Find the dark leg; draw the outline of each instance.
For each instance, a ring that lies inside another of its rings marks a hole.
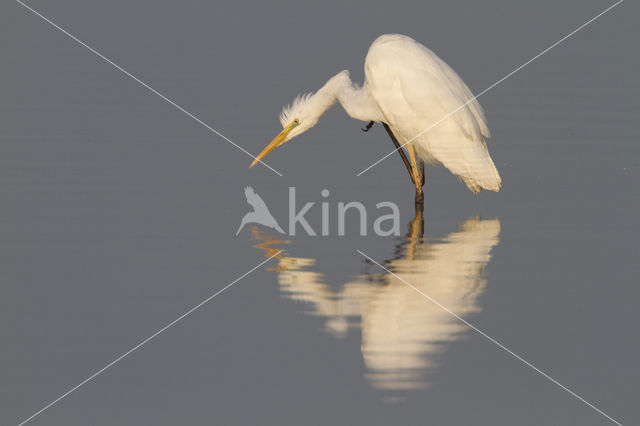
[[[424,198],[422,188],[425,182],[424,166],[424,162],[420,160],[420,171],[419,173],[417,164],[415,164],[415,171],[400,144],[388,125],[386,123],[382,123],[398,152],[410,176],[412,181],[416,187],[416,193],[415,200],[416,204],[422,204]],[[361,131],[368,132],[375,123],[371,120],[365,128]],[[418,178],[422,179],[420,183],[418,183]],[[412,160],[414,160],[415,155],[413,155]],[[410,145],[409,148],[413,149]],[[413,151],[411,151],[412,155]]]
[[[397,151],[401,157],[404,164],[413,182],[413,175],[411,166],[408,159],[407,159],[406,155],[398,141],[387,124],[383,122],[383,125],[388,134],[395,146]]]
[[[360,129],[364,132],[368,132],[375,123],[374,121],[370,121],[366,126],[366,127]]]

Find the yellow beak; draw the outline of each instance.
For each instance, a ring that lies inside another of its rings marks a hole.
[[[271,152],[279,146],[286,140],[287,136],[295,126],[293,123],[282,130],[262,151],[254,160],[251,164],[250,168],[252,167],[259,161],[265,157]]]

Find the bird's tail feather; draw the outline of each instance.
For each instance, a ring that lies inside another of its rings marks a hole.
[[[500,191],[501,183],[501,178],[497,169],[485,147],[483,156],[470,162],[470,174],[460,176],[472,192],[477,193],[482,189],[490,190],[496,192]]]
[[[485,143],[466,139],[461,139],[452,143],[451,140],[446,140],[443,144],[439,141],[430,143],[429,148],[430,153],[436,160],[447,168],[464,182],[472,192],[477,193],[482,189],[498,192],[501,186],[501,178],[490,156]]]

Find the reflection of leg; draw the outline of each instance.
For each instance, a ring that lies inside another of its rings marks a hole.
[[[416,194],[415,199],[416,203],[422,203],[423,201],[422,181],[422,177],[418,169],[416,158],[415,150],[411,144],[407,144],[407,149],[409,153],[411,164],[413,180],[415,184],[416,190]]]
[[[424,229],[423,208],[424,206],[421,204],[416,204],[415,207],[415,216],[414,220],[416,223],[419,230],[419,236],[420,240],[421,240],[424,234]]]
[[[407,249],[407,259],[414,260],[415,250],[418,245],[422,243],[422,238],[424,230],[423,221],[423,203],[415,203],[415,215],[413,221],[409,225],[409,229],[407,237],[408,242]]]
[[[397,151],[401,157],[404,164],[406,168],[409,173],[413,182],[413,175],[409,161],[407,158],[405,153],[394,134],[393,133],[390,128],[385,122],[383,125],[388,134],[395,146]]]

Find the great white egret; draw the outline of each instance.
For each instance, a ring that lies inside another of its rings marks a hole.
[[[483,189],[496,191],[500,189],[501,179],[488,151],[485,141],[490,135],[483,109],[464,82],[453,69],[429,49],[407,36],[396,34],[381,35],[372,44],[365,59],[365,81],[362,87],[353,84],[347,70],[338,73],[316,92],[298,96],[291,105],[285,107],[280,115],[283,130],[255,159],[251,167],[280,145],[312,128],[328,108],[338,101],[350,117],[370,123],[365,131],[376,122],[383,123],[401,155],[416,188],[416,202],[423,202],[422,186],[424,182],[424,162],[443,165],[464,182],[472,192],[477,193]],[[407,160],[396,138],[407,148],[411,160]]]

